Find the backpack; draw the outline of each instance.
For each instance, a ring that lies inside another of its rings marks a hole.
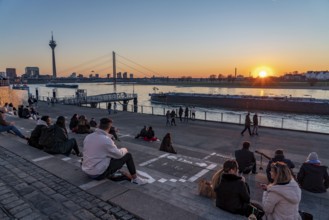
[[[46,127],[42,129],[40,138],[39,139],[39,145],[43,146],[45,148],[43,149],[47,149],[52,148],[52,146],[55,140],[55,128],[53,124],[52,126]]]

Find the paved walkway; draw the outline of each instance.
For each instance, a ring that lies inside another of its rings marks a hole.
[[[199,121],[190,121],[186,123],[178,122],[176,127],[165,126],[165,117],[123,112],[110,116],[114,121],[114,125],[119,129],[121,142],[117,142],[118,146],[126,146],[133,155],[139,174],[149,179],[150,184],[143,186],[137,186],[128,182],[94,181],[87,178],[80,170],[80,162],[75,156],[67,157],[60,155],[50,155],[26,145],[23,140],[8,134],[0,134],[1,155],[10,154],[12,158],[21,158],[8,161],[4,157],[0,157],[0,163],[9,163],[8,172],[15,176],[15,172],[9,171],[18,167],[29,167],[34,171],[29,173],[25,169],[20,171],[29,176],[40,172],[41,179],[35,182],[48,186],[52,190],[74,204],[76,209],[83,210],[78,212],[53,198],[42,191],[42,187],[34,187],[36,194],[44,195],[50,209],[60,210],[72,219],[81,218],[78,213],[89,213],[84,219],[103,218],[108,217],[96,215],[96,209],[104,215],[125,219],[133,218],[154,219],[244,219],[240,216],[233,215],[214,207],[214,201],[201,197],[197,195],[197,183],[200,178],[210,178],[214,171],[218,169],[225,159],[231,157],[234,151],[241,147],[243,141],[251,141],[252,150],[258,150],[272,156],[275,149],[283,148],[287,157],[293,160],[298,168],[310,151],[317,151],[323,164],[329,164],[329,152],[326,147],[329,140],[329,135],[314,134],[274,129],[259,128],[260,137],[239,136],[242,126],[228,124]],[[2,188],[8,190],[29,206],[26,215],[16,217],[26,217],[32,214],[41,219],[54,218],[51,213],[43,210],[42,206],[33,203],[33,195],[31,200],[25,194],[21,195],[13,182],[7,182],[0,176],[0,202],[4,211],[3,215],[16,216],[21,212],[10,212],[13,208],[8,208],[2,203],[6,198],[1,197]],[[54,107],[49,107],[44,103],[40,103],[39,111],[43,114],[48,114],[55,120],[57,116],[64,115],[69,120],[74,113],[82,114],[99,119],[107,115],[106,110],[58,105]],[[151,143],[133,138],[144,125],[152,125],[160,139],[168,132],[172,133],[174,145],[179,154],[173,155],[158,151],[160,143],[156,142]],[[310,212],[314,215],[315,219],[328,219],[329,198],[328,193],[321,195],[303,192],[300,209]],[[266,181],[265,174],[261,170],[258,175],[245,176],[251,187],[251,195],[254,200],[261,201],[262,191],[257,187],[257,183]],[[11,118],[16,122],[18,127],[28,134],[34,127],[36,123],[31,120],[26,120]],[[44,183],[42,179],[63,181],[68,184],[63,187],[64,195],[60,189],[54,189],[49,185]],[[80,198],[85,202],[89,201],[80,196],[83,194],[95,199],[88,202],[92,207],[86,207],[74,200]],[[84,135],[69,134],[77,139],[81,148]],[[30,187],[34,186],[17,175],[16,178]],[[98,205],[104,204],[114,207],[109,211]],[[65,189],[69,185],[80,192],[73,192]],[[260,159],[257,154],[258,166],[260,166]],[[264,158],[263,167],[268,163]]]

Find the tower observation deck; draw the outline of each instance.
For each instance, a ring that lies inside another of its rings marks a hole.
[[[52,58],[53,74],[53,78],[56,78],[57,76],[56,69],[55,54],[55,48],[57,45],[55,41],[53,39],[53,33],[50,41],[49,44],[50,48],[51,46],[52,52]]]

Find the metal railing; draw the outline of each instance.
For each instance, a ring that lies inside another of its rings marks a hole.
[[[273,128],[301,131],[321,133],[329,134],[329,120],[313,120],[297,118],[269,116],[258,115],[259,122],[259,126]],[[195,116],[195,120],[220,122],[225,123],[237,124],[242,125],[244,124],[246,114],[241,113],[237,113],[214,111],[196,111]],[[174,109],[178,118],[178,107],[160,107],[150,106],[138,105],[137,110],[138,113],[164,116],[168,110],[172,111]],[[134,112],[134,106],[129,104],[128,109],[129,112]],[[118,111],[122,110],[122,106],[118,104]],[[189,110],[189,120],[191,120],[191,110]],[[182,117],[184,118],[184,112]]]

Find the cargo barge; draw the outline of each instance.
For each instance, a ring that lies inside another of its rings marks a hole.
[[[55,83],[47,83],[46,86],[47,87],[63,88],[71,88],[75,89],[79,87],[79,85],[77,84],[71,84]]]
[[[238,95],[222,95],[208,94],[186,93],[153,93],[148,95],[151,97],[151,102],[172,105],[182,105],[203,107],[235,109],[251,111],[259,110],[279,112],[286,112],[304,114],[316,114],[325,115],[329,114],[329,100],[309,98],[281,97],[256,96]]]

